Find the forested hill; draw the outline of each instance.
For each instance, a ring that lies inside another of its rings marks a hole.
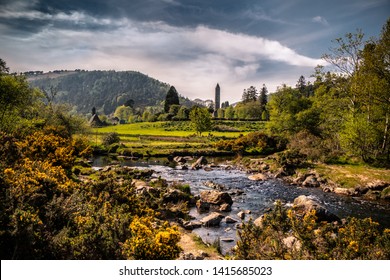
[[[72,104],[79,113],[89,113],[94,106],[99,111],[105,114],[109,114],[114,112],[117,106],[121,105],[130,100],[134,100],[134,107],[140,107],[161,105],[161,102],[165,100],[166,93],[169,89],[170,85],[149,77],[139,72],[129,71],[118,72],[114,71],[74,71],[70,72],[64,71],[60,73],[44,74],[28,78],[30,85],[44,90],[49,93],[55,93],[54,102],[59,103],[67,103]]]

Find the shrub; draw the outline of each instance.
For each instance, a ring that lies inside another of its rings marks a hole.
[[[103,136],[102,141],[103,145],[107,146],[111,145],[115,143],[119,143],[120,142],[120,138],[117,132],[112,132]]]
[[[245,136],[241,136],[235,140],[231,140],[219,141],[216,145],[218,150],[232,151],[239,154],[269,154],[274,152],[279,151],[285,148],[285,142],[281,138],[277,137],[269,136],[264,133],[260,132],[252,132]]]
[[[47,134],[42,131],[38,131],[28,136],[23,140],[17,142],[17,144],[24,156],[25,157],[31,159],[31,160],[46,161],[50,162],[53,166],[60,166],[67,170],[71,169],[75,159],[74,152],[74,148],[70,140],[54,133],[50,132]]]
[[[169,226],[168,222],[164,222],[160,227],[156,226],[152,217],[148,216],[148,217],[134,218],[130,226],[132,236],[123,245],[122,252],[126,259],[139,259],[150,260],[161,259],[165,260],[170,259],[175,259],[179,256],[181,249],[178,244],[180,238],[180,234],[176,226]]]
[[[390,258],[390,229],[381,230],[378,223],[373,222],[370,218],[365,219],[349,218],[342,224],[336,223],[318,222],[315,211],[308,212],[304,214],[296,212],[295,210],[284,208],[279,201],[271,213],[264,214],[260,225],[256,225],[251,221],[245,224],[239,234],[240,239],[237,243],[237,247],[234,258],[239,259],[337,259],[341,260],[360,259],[373,259],[377,260],[382,259],[386,260]]]

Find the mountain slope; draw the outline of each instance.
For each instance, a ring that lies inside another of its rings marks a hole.
[[[68,103],[74,106],[77,111],[84,114],[90,112],[92,107],[96,107],[97,110],[105,114],[109,114],[114,112],[117,106],[123,105],[127,100],[133,99],[135,107],[143,107],[160,105],[165,99],[166,94],[169,89],[170,85],[149,77],[141,73],[132,71],[124,71],[120,72],[112,71],[76,71],[72,72],[67,72],[56,75],[39,75],[35,77],[29,77],[28,81],[33,87],[37,87],[48,92],[52,89],[56,92],[54,101],[58,103]]]

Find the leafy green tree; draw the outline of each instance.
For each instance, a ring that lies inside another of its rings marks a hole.
[[[297,90],[284,85],[278,88],[277,92],[271,95],[270,100],[268,103],[268,108],[270,116],[270,121],[267,126],[271,133],[279,134],[290,138],[293,134],[305,129],[315,133],[318,126],[318,113],[314,110],[311,109],[312,100],[301,96]]]
[[[173,117],[175,117],[178,113],[180,109],[181,106],[177,104],[172,104],[170,107],[170,108],[168,113]]]
[[[115,111],[114,116],[120,119],[120,120],[127,121],[132,114],[133,116],[133,112],[131,108],[132,107],[128,107],[123,105],[122,106],[118,106]]]
[[[178,93],[173,85],[172,85],[167,93],[165,100],[164,107],[164,111],[167,113],[169,113],[170,107],[173,105],[180,105]]]
[[[225,113],[225,118],[231,120],[232,118],[233,120],[235,116],[235,112],[233,106],[228,106],[227,108],[226,106]]]
[[[211,130],[212,125],[210,112],[209,112],[207,108],[201,108],[197,106],[196,106],[191,110],[190,115],[191,124],[200,137],[203,132]]]
[[[242,119],[256,119],[260,120],[262,112],[260,104],[258,101],[250,101],[246,102],[241,102],[235,106],[235,111],[237,118]]]
[[[189,118],[190,110],[185,106],[181,106],[178,112],[177,111],[176,119],[181,120],[188,120]]]
[[[353,120],[349,123],[351,127],[346,126],[345,132],[349,132],[354,131],[355,133],[349,133],[350,144],[359,143],[358,147],[355,146],[351,151],[360,151],[362,158],[366,161],[386,161],[390,163],[389,127],[390,107],[390,95],[389,91],[390,83],[389,56],[390,58],[390,21],[389,19],[383,28],[381,36],[378,40],[372,40],[366,43],[361,53],[361,62],[358,69],[351,78],[351,89],[355,94],[356,103],[355,110],[351,112]],[[357,125],[360,133],[356,133]],[[370,143],[366,143],[369,139],[371,139]],[[360,135],[364,138],[363,140]]]
[[[221,119],[224,119],[225,117],[225,109],[220,108],[220,109],[217,110],[217,117]]]
[[[6,132],[19,131],[21,126],[24,127],[33,125],[33,117],[39,113],[37,110],[38,105],[41,101],[42,94],[37,90],[31,88],[24,77],[20,76],[15,76],[7,74],[8,69],[4,61],[1,61],[0,86],[0,130]]]

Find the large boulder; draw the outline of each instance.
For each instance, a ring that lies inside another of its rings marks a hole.
[[[268,177],[266,175],[262,173],[258,173],[258,174],[251,175],[247,178],[250,180],[255,181],[264,181],[268,179]]]
[[[205,213],[209,211],[210,209],[210,203],[204,201],[200,199],[198,201],[197,199],[196,206],[199,213]]]
[[[219,225],[222,220],[222,219],[224,216],[219,213],[215,212],[214,212],[209,215],[201,219],[200,221],[204,226],[209,227],[214,227],[219,226]]]
[[[226,203],[222,204],[219,208],[219,211],[224,212],[229,212],[233,209],[231,209],[231,205]]]
[[[326,209],[314,200],[304,195],[302,195],[296,198],[295,199],[293,205],[293,209],[298,212],[305,213],[315,210],[318,221],[325,221],[329,222],[340,221],[340,219],[335,215]]]
[[[202,223],[199,221],[185,221],[181,219],[179,221],[182,227],[187,230],[192,230],[198,228],[202,226]]]
[[[222,192],[214,190],[205,190],[200,192],[200,198],[203,202],[207,202],[211,204],[218,205],[227,204],[232,205],[233,203],[233,201],[230,195],[226,192]]]
[[[236,223],[239,222],[235,219],[229,216],[226,216],[225,218],[225,222],[228,223]]]
[[[177,156],[173,158],[173,162],[174,160],[175,162],[184,164],[188,161],[183,157],[179,156]]]
[[[164,203],[177,203],[180,201],[189,201],[190,199],[189,195],[188,194],[176,189],[170,188],[168,188],[166,192],[163,195],[163,199]]]
[[[201,169],[205,164],[206,166],[208,162],[206,158],[202,156],[197,160],[197,161],[192,164],[191,168],[194,170]]]
[[[371,182],[363,186],[358,187],[356,188],[356,192],[360,194],[364,194],[370,191],[382,191],[388,187],[389,187],[389,183],[377,180],[372,182]]]
[[[302,186],[304,187],[315,188],[320,187],[320,183],[317,178],[317,177],[313,175],[310,175],[303,181]]]

